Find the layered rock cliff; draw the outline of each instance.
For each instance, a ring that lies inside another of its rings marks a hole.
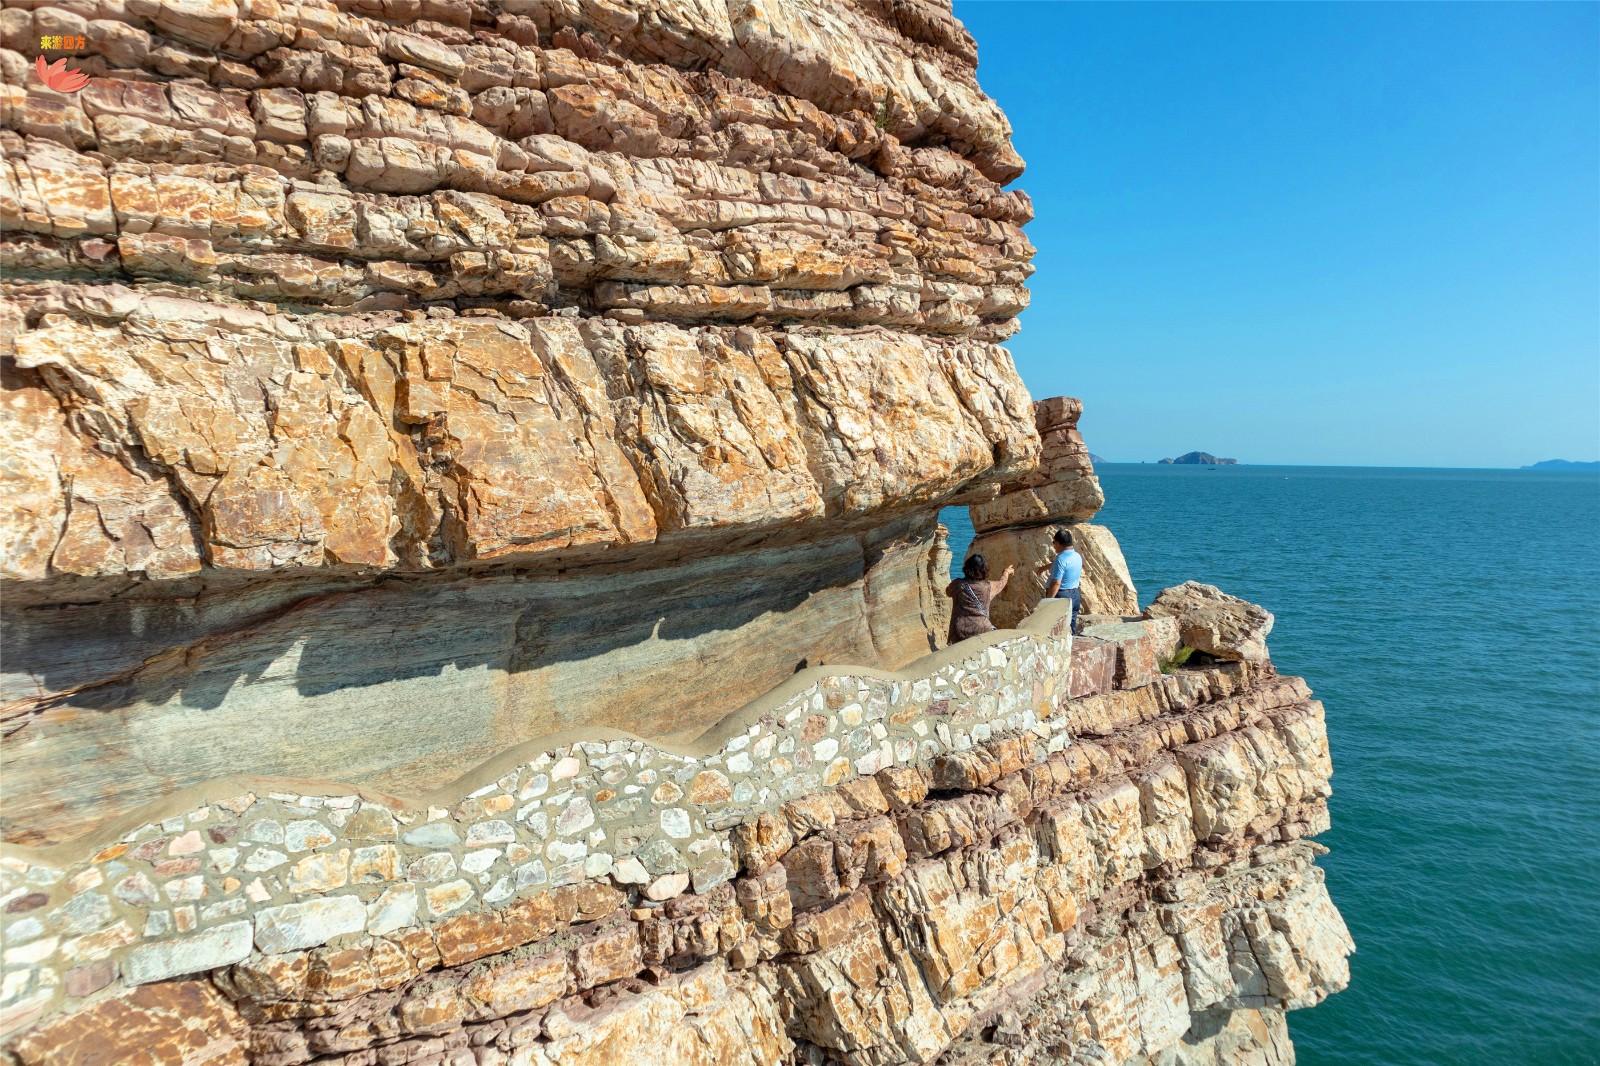
[[[507,747],[568,726],[599,724],[684,741],[808,661],[868,661],[896,667],[925,652],[941,628],[933,513],[1036,459],[1028,397],[1000,341],[1026,302],[1028,198],[1000,187],[1020,171],[1003,116],[975,87],[971,38],[937,5],[714,4],[78,2],[9,5],[3,14],[6,409],[17,440],[5,463],[6,741],[14,766],[68,787],[16,789],[4,815],[8,839],[52,843],[157,796],[231,771],[318,777],[413,791],[441,786]],[[84,34],[89,85],[77,94],[52,93],[30,70],[40,37]]]
[[[1027,300],[1029,206],[1004,117],[976,86],[974,43],[933,0],[723,3],[418,0],[59,0],[0,11],[4,393],[4,643],[1,1053],[13,1062],[821,1064],[1288,1061],[1282,1014],[1343,986],[1350,943],[1313,862],[1331,774],[1320,704],[1266,661],[1261,620],[1215,592],[1175,591],[1143,618],[1114,537],[1089,521],[1102,499],[1068,399],[1033,403],[1002,346]],[[1083,636],[1020,582],[994,615],[1004,630],[943,650],[947,555],[936,513],[970,503],[987,552],[1032,560],[1053,523],[1074,522],[1087,561]],[[83,91],[57,94],[31,73],[41,39],[82,36]]]

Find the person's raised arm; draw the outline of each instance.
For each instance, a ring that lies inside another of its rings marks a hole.
[[[1006,586],[1011,576],[1015,570],[1015,565],[1008,566],[997,582],[995,588],[995,593],[996,597]]]

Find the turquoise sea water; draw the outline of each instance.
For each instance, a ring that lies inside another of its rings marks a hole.
[[[1600,1063],[1600,475],[1495,471],[1240,466],[1217,468],[1104,464],[1098,470],[1109,502],[1098,519],[1116,532],[1145,604],[1162,588],[1193,577],[1264,605],[1278,618],[1269,642],[1280,671],[1304,675],[1325,704],[1335,767],[1331,831],[1322,836],[1329,887],[1357,942],[1351,988],[1315,1008],[1289,1015],[1301,1066],[1547,1066]],[[963,509],[944,512],[957,560],[972,537]]]

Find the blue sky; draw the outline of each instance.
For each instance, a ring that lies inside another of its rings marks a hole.
[[[1547,458],[1600,459],[1600,5],[1572,3],[1094,3],[957,0],[955,10],[978,41],[980,84],[1009,114],[1038,216],[1026,231],[1038,249],[1031,306],[1010,346],[1034,396],[1081,396],[1089,447],[1110,460],[1152,460],[1197,448],[1255,463],[1514,467]]]

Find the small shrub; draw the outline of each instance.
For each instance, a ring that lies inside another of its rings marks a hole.
[[[1197,649],[1182,644],[1177,651],[1169,658],[1164,658],[1159,661],[1159,667],[1162,674],[1169,674],[1181,667],[1187,662]]]

